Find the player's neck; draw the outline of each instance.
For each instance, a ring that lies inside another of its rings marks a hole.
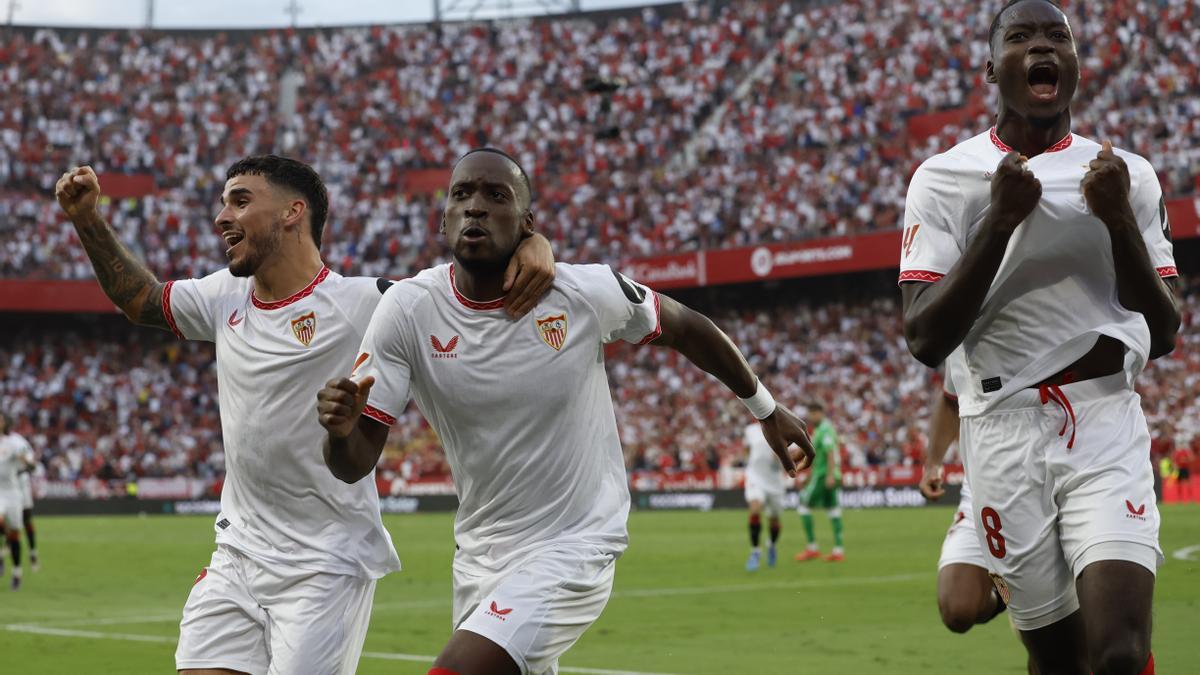
[[[1071,130],[1071,118],[1069,109],[1065,111],[1050,123],[1037,123],[1002,106],[996,124],[996,132],[1001,141],[1026,157],[1031,158],[1044,152],[1067,136]]]
[[[313,248],[295,256],[278,255],[272,261],[264,262],[254,274],[254,294],[257,299],[264,302],[274,302],[288,298],[307,287],[325,266],[317,250]]]
[[[501,267],[496,270],[469,269],[456,261],[454,265],[453,283],[459,294],[470,300],[478,302],[489,302],[504,296],[503,284],[505,267]]]

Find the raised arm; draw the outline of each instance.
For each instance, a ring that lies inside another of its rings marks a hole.
[[[1170,283],[1162,279],[1153,264],[1131,200],[1131,177],[1125,161],[1113,152],[1111,142],[1105,141],[1102,149],[1089,165],[1089,171],[1081,182],[1081,189],[1091,212],[1106,225],[1109,231],[1117,281],[1118,299],[1121,305],[1144,316],[1150,330],[1151,341],[1150,358],[1154,359],[1171,352],[1174,348],[1181,317]],[[1147,205],[1151,211],[1161,201],[1150,196]],[[1159,216],[1165,220],[1165,212]]]
[[[359,384],[348,378],[331,379],[318,394],[318,409],[319,421],[327,431],[323,452],[325,462],[335,477],[347,483],[354,483],[366,476],[375,468],[388,437],[388,427],[362,414],[374,381],[374,377],[367,377]]]
[[[811,463],[813,456],[813,447],[802,420],[785,407],[776,404],[760,383],[740,351],[728,336],[707,317],[684,306],[669,297],[659,295],[661,334],[650,344],[673,348],[695,365],[718,379],[745,403],[759,420],[769,444],[791,477]],[[798,450],[789,452],[791,444],[798,446]]]
[[[97,176],[90,166],[75,168],[63,174],[56,184],[55,193],[60,206],[72,222],[88,256],[91,261],[99,284],[108,297],[132,323],[170,330],[162,308],[162,298],[164,286],[119,240],[98,212],[97,206],[100,190]]]

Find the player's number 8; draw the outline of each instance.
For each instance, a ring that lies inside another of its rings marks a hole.
[[[1006,553],[1006,542],[1001,532],[1002,525],[999,514],[992,507],[984,507],[981,512],[981,517],[984,529],[986,533],[985,539],[987,543],[990,553],[997,558],[1003,558]]]

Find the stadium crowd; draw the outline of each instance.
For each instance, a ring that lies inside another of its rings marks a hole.
[[[0,406],[17,418],[17,429],[37,448],[44,478],[61,481],[183,476],[217,483],[224,473],[212,348],[207,344],[178,342],[168,334],[130,327],[118,319],[92,324],[83,334],[77,328],[36,326],[0,338]],[[898,299],[885,296],[868,302],[833,302],[816,306],[790,298],[752,309],[713,311],[712,316],[741,346],[778,400],[799,409],[812,400],[822,400],[841,435],[845,465],[856,468],[914,465],[922,460],[930,401],[939,379],[909,355],[901,335]],[[743,460],[742,428],[750,421],[743,407],[719,384],[669,350],[621,345],[611,348],[607,362],[628,469],[682,472],[731,469]],[[1180,346],[1168,357],[1155,362],[1138,382],[1147,416],[1161,451],[1180,446],[1200,447],[1200,282],[1187,290]],[[380,464],[380,477],[395,490],[421,480],[446,480],[449,470],[437,438],[412,405],[395,425]]]
[[[898,226],[906,182],[920,160],[990,125],[990,95],[981,79],[990,7],[946,0],[823,2],[756,0],[485,24],[407,25],[257,33],[15,30],[0,48],[0,184],[0,276],[90,278],[90,266],[49,194],[63,168],[89,161],[103,173],[150,174],[158,189],[146,197],[107,200],[106,216],[163,277],[202,275],[224,265],[212,221],[225,167],[244,155],[275,149],[311,161],[331,186],[332,206],[324,254],[341,272],[404,276],[444,256],[436,226],[440,195],[406,189],[414,169],[446,166],[469,147],[490,143],[511,149],[534,175],[540,221],[561,259],[617,261],[658,252],[856,233]],[[1075,129],[1146,155],[1154,163],[1168,195],[1193,193],[1200,166],[1200,57],[1190,46],[1200,39],[1200,10],[1192,0],[1120,0],[1106,3],[1066,3],[1076,22],[1085,77]],[[908,121],[923,112],[966,110],[963,120],[927,137],[909,132]],[[605,112],[600,97],[582,92],[588,77],[625,81]],[[287,83],[301,82],[295,111],[282,111]],[[619,138],[598,141],[595,130],[619,128]]]

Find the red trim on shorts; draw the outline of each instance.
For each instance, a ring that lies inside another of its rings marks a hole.
[[[161,299],[161,304],[162,312],[171,331],[178,339],[185,339],[183,335],[179,330],[171,309],[170,299],[172,287],[175,281],[167,281],[164,287]]]
[[[458,671],[437,667],[430,669],[426,675],[459,675]]]
[[[251,299],[254,306],[259,309],[266,310],[272,310],[279,309],[294,303],[312,294],[316,286],[325,280],[330,273],[330,269],[323,266],[321,270],[311,282],[304,288],[285,299],[273,302],[263,302],[257,298],[252,289]]]
[[[909,270],[902,272],[899,276],[898,283],[902,283],[906,281],[915,281],[932,283],[941,280],[945,275],[940,273],[924,270]]]
[[[1153,654],[1150,652],[1148,660],[1140,674],[1141,675],[1155,675],[1155,668]]]
[[[1160,278],[1170,278],[1178,276],[1178,271],[1176,266],[1165,266],[1156,268],[1156,270]]]
[[[1067,149],[1073,142],[1073,134],[1069,131],[1064,138],[1049,147],[1044,151],[1047,153],[1057,152]],[[999,138],[995,127],[993,126],[989,131],[989,136],[992,144],[1006,154],[1015,150],[1006,144]]]
[[[661,336],[662,330],[661,322],[660,301],[659,296],[655,291],[650,291],[653,295],[656,318],[656,325],[653,331],[637,343],[641,346],[649,343]]]
[[[480,302],[469,299],[460,293],[456,286],[455,279],[454,265],[451,263],[449,271],[450,284],[454,295],[458,302],[469,309],[480,311],[489,311],[503,308],[504,299],[501,298],[485,302]]]
[[[396,423],[396,418],[383,411],[368,405],[366,405],[361,413],[375,420],[390,427]]]

